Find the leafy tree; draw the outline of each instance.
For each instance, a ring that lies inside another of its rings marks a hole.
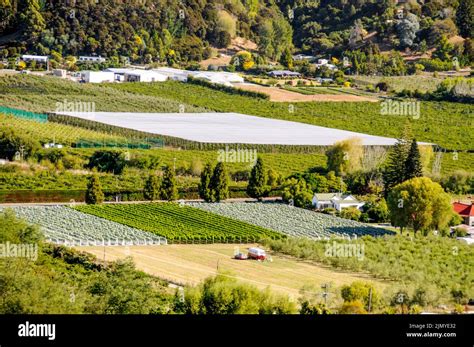
[[[16,158],[17,154],[24,159],[26,159],[34,154],[42,147],[38,140],[33,137],[21,133],[10,127],[6,126],[2,126],[0,129],[0,158],[12,160]]]
[[[125,157],[123,152],[114,150],[100,150],[93,153],[89,160],[88,167],[90,169],[96,168],[100,172],[106,172],[110,173],[121,174],[125,166]]]
[[[372,221],[377,222],[388,222],[390,214],[385,198],[378,199],[373,197],[368,201],[366,201],[363,207],[364,211]]]
[[[440,185],[425,177],[418,177],[406,181],[394,187],[389,194],[387,203],[389,207],[391,220],[393,225],[401,228],[402,232],[405,227],[411,227],[416,233],[417,231],[442,230],[447,226],[451,218],[452,214],[451,198],[443,189]]]
[[[150,174],[148,178],[145,183],[144,192],[144,198],[151,201],[156,200],[159,198],[160,188],[160,183],[158,177],[154,174]]]
[[[163,178],[161,182],[160,189],[160,194],[159,192],[160,199],[164,200],[173,201],[178,199],[177,183],[176,180],[174,170],[167,166],[163,170]]]
[[[103,203],[104,199],[104,195],[98,174],[94,172],[94,174],[90,176],[87,186],[86,194],[85,196],[85,200],[86,204],[99,204]]]
[[[356,281],[348,285],[344,285],[341,289],[341,296],[346,303],[353,303],[358,301],[363,304],[363,308],[365,311],[369,311],[369,304],[370,306],[370,311],[377,307],[380,303],[380,298],[379,294],[373,285],[369,283],[365,282]]]
[[[307,186],[306,181],[302,179],[298,180],[293,177],[285,182],[282,197],[284,202],[291,203],[297,207],[307,208],[311,207],[312,203],[313,193]]]
[[[397,23],[397,29],[400,39],[400,43],[402,47],[411,47],[413,44],[417,33],[420,28],[419,21],[418,17],[414,14],[408,13],[404,18]]]
[[[331,312],[323,303],[313,304],[306,300],[301,303],[301,307],[299,313],[303,315],[318,315],[331,314]]]
[[[252,68],[255,64],[253,59],[251,53],[250,53],[246,51],[240,51],[233,56],[230,63],[232,65],[237,69],[242,71],[246,71]]]
[[[405,163],[405,172],[404,177],[406,180],[409,179],[423,176],[423,170],[421,162],[420,154],[418,146],[416,139],[413,139]]]
[[[291,70],[293,69],[294,65],[293,58],[290,49],[287,48],[282,56],[281,60],[281,64]]]
[[[294,304],[290,302],[288,298],[278,295],[273,295],[267,290],[262,291],[253,286],[237,282],[236,280],[222,273],[212,278],[207,278],[200,286],[193,288],[187,288],[185,291],[184,303],[175,304],[175,311],[189,314],[285,314],[296,313],[296,308]]]
[[[460,0],[459,5],[456,11],[456,22],[460,32],[463,37],[470,38],[474,38],[474,4],[472,0]]]
[[[353,172],[361,168],[363,153],[362,141],[358,138],[353,138],[338,142],[332,146],[326,151],[327,161],[327,166],[329,171],[334,171],[336,175],[340,175],[348,173]]]
[[[267,184],[268,178],[262,158],[258,157],[256,163],[252,169],[247,188],[247,194],[251,197],[259,199],[268,195],[271,189],[271,187]]]
[[[271,188],[274,188],[281,183],[281,175],[272,168],[270,168],[267,173],[268,180],[267,183]]]
[[[447,37],[443,34],[438,42],[436,49],[432,56],[433,58],[437,58],[441,60],[442,61],[451,61],[452,55],[453,49],[454,51],[454,46],[449,42]]]
[[[339,215],[342,218],[358,221],[360,219],[361,215],[362,214],[360,210],[355,207],[348,207],[342,209]]]
[[[213,194],[211,184],[211,182],[213,171],[212,165],[208,162],[201,173],[201,178],[200,183],[198,189],[200,198],[206,201],[207,202],[212,202],[213,200]]]
[[[213,192],[214,200],[217,202],[227,199],[229,197],[229,193],[228,180],[229,180],[227,171],[225,166],[223,162],[218,162],[214,170],[210,185]]]
[[[39,0],[26,0],[24,4],[24,8],[20,16],[20,20],[22,24],[23,34],[27,40],[36,40],[44,29],[46,28],[46,23],[41,13],[40,9]]]

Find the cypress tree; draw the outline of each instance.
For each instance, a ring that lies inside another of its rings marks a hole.
[[[88,204],[99,204],[103,203],[104,199],[104,193],[103,193],[99,178],[96,172],[89,179],[87,186],[87,189],[85,197],[85,202]]]
[[[159,198],[160,190],[160,184],[157,176],[153,174],[150,174],[145,184],[144,189],[144,198],[151,201],[156,200]]]
[[[404,176],[405,180],[417,177],[423,177],[423,171],[420,156],[420,154],[416,139],[413,139],[409,150],[407,158],[405,162],[405,172]]]
[[[247,188],[247,192],[249,196],[261,200],[261,198],[267,196],[271,189],[267,184],[268,178],[267,173],[265,169],[263,161],[261,157],[258,157],[257,161],[252,169]]]
[[[163,200],[173,201],[178,199],[178,196],[176,180],[174,170],[173,170],[167,166],[164,168],[164,172],[163,177],[160,187],[160,198]]]
[[[404,139],[399,139],[394,145],[390,151],[387,166],[384,172],[383,179],[384,177],[385,189],[387,193],[392,187],[405,181],[405,164],[407,157],[408,153],[407,148],[408,143]]]
[[[219,162],[214,169],[213,175],[211,181],[211,187],[213,192],[214,200],[217,202],[227,199],[229,196],[228,180],[228,176],[227,171],[223,162]]]
[[[204,169],[201,173],[201,180],[199,186],[199,197],[207,202],[212,202],[213,200],[213,194],[211,186],[211,181],[213,173],[213,169],[211,164],[207,163]]]

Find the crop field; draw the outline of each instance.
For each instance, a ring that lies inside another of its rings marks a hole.
[[[79,249],[93,254],[101,259],[105,256],[105,261],[111,261],[131,256],[138,269],[147,273],[172,282],[182,284],[197,285],[208,277],[217,275],[218,271],[246,283],[252,284],[263,290],[268,287],[277,292],[291,295],[294,300],[300,296],[302,287],[317,288],[318,294],[322,284],[329,283],[334,288],[357,281],[367,281],[382,289],[386,286],[385,282],[373,279],[365,274],[339,270],[320,265],[270,253],[272,261],[261,262],[257,261],[245,261],[232,259],[237,247],[240,252],[245,253],[252,244],[248,245],[231,244],[181,245],[172,244],[165,247],[139,246],[121,247],[88,247],[80,247]]]
[[[333,103],[329,102],[273,103],[269,101],[229,94],[200,86],[177,82],[164,82],[166,83],[144,84],[137,83],[129,84],[115,84],[110,87],[140,95],[164,97],[184,103],[207,108],[219,112],[235,112],[271,118],[287,120],[387,137],[399,137],[407,123],[411,124],[414,134],[418,141],[435,143],[448,149],[464,150],[472,149],[472,144],[470,139],[474,138],[474,109],[473,105],[451,102],[420,102],[420,118],[400,115],[381,115],[381,103],[367,102],[351,102]]]
[[[354,77],[356,84],[360,84],[362,86],[370,84],[374,86],[378,83],[383,81],[387,83],[394,91],[398,92],[404,89],[411,90],[417,90],[424,92],[430,92],[436,90],[437,86],[445,79],[441,77],[433,77],[432,74],[424,74],[422,75],[392,76],[363,76],[361,75]]]
[[[29,206],[27,207],[14,207],[12,208],[17,216],[23,218],[29,222],[40,226],[47,240],[58,244],[77,245],[128,245],[167,244],[166,239],[157,235],[133,228],[114,222],[75,210],[71,208],[63,206]]]
[[[302,145],[325,146],[333,145],[335,142],[357,137],[361,139],[364,145],[393,145],[396,139],[346,131],[337,129],[333,129],[300,123],[245,115],[236,113],[143,113],[109,112],[95,112],[92,119],[97,122],[124,128],[161,135],[176,137],[198,142],[211,143],[271,144],[284,145]],[[76,112],[61,112],[62,115],[67,115],[90,120],[90,115]]]
[[[179,112],[183,107],[186,112],[203,112],[208,110],[204,107],[195,106],[172,100],[166,97],[158,97],[132,94],[127,92],[111,88],[112,84],[81,84],[59,78],[44,76],[18,75],[0,76],[0,105],[7,106],[37,112],[55,112],[58,107],[57,103],[61,104],[73,102],[82,102],[93,103],[96,111],[118,111],[165,112]]]
[[[369,226],[365,224],[324,214],[283,204],[273,203],[221,203],[217,204],[201,203],[189,203],[188,205],[207,211],[256,225],[272,229],[293,237],[302,237],[319,240],[336,236],[353,237],[353,235],[360,236],[367,235],[376,236],[393,233],[385,229]]]
[[[180,204],[172,203],[146,203],[144,204],[96,205],[86,205],[76,206],[77,210],[83,212],[146,231],[165,237],[172,243],[225,243],[236,242],[243,243],[256,242],[263,238],[272,238],[276,239],[283,238],[284,235],[266,228],[253,225],[216,214]]]
[[[52,122],[40,123],[33,120],[24,119],[11,116],[0,113],[0,126],[10,127],[21,132],[22,133],[38,139],[42,142],[46,143],[54,141],[64,145],[70,145],[81,139],[95,141],[124,141],[125,138],[105,133],[78,127],[71,126]]]

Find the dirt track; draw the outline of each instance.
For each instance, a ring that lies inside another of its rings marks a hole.
[[[319,102],[377,102],[378,100],[374,98],[360,96],[347,94],[335,95],[324,94],[310,95],[306,95],[274,87],[267,87],[254,84],[238,84],[237,87],[242,89],[260,92],[270,95],[270,101],[279,102],[310,102],[312,101]]]

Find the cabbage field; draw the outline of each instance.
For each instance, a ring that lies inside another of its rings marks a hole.
[[[374,227],[358,222],[291,206],[277,203],[222,203],[218,204],[200,203],[189,203],[188,205],[207,211],[256,225],[272,229],[293,237],[305,237],[313,239],[323,239],[338,236],[350,237],[368,235],[377,236],[393,232],[380,228]]]
[[[33,206],[29,207],[13,207],[12,209],[18,217],[23,218],[30,223],[39,225],[45,235],[46,240],[58,244],[63,244],[73,246],[77,245],[81,246],[114,245],[138,245],[167,244],[166,238],[104,219],[63,206]]]
[[[75,208],[79,211],[87,213],[132,227],[153,233],[167,238],[168,242],[174,243],[253,243],[265,238],[280,239],[286,235],[268,229],[264,226],[257,226],[181,204],[171,203],[146,203],[144,204],[118,204],[96,205],[80,205]]]

